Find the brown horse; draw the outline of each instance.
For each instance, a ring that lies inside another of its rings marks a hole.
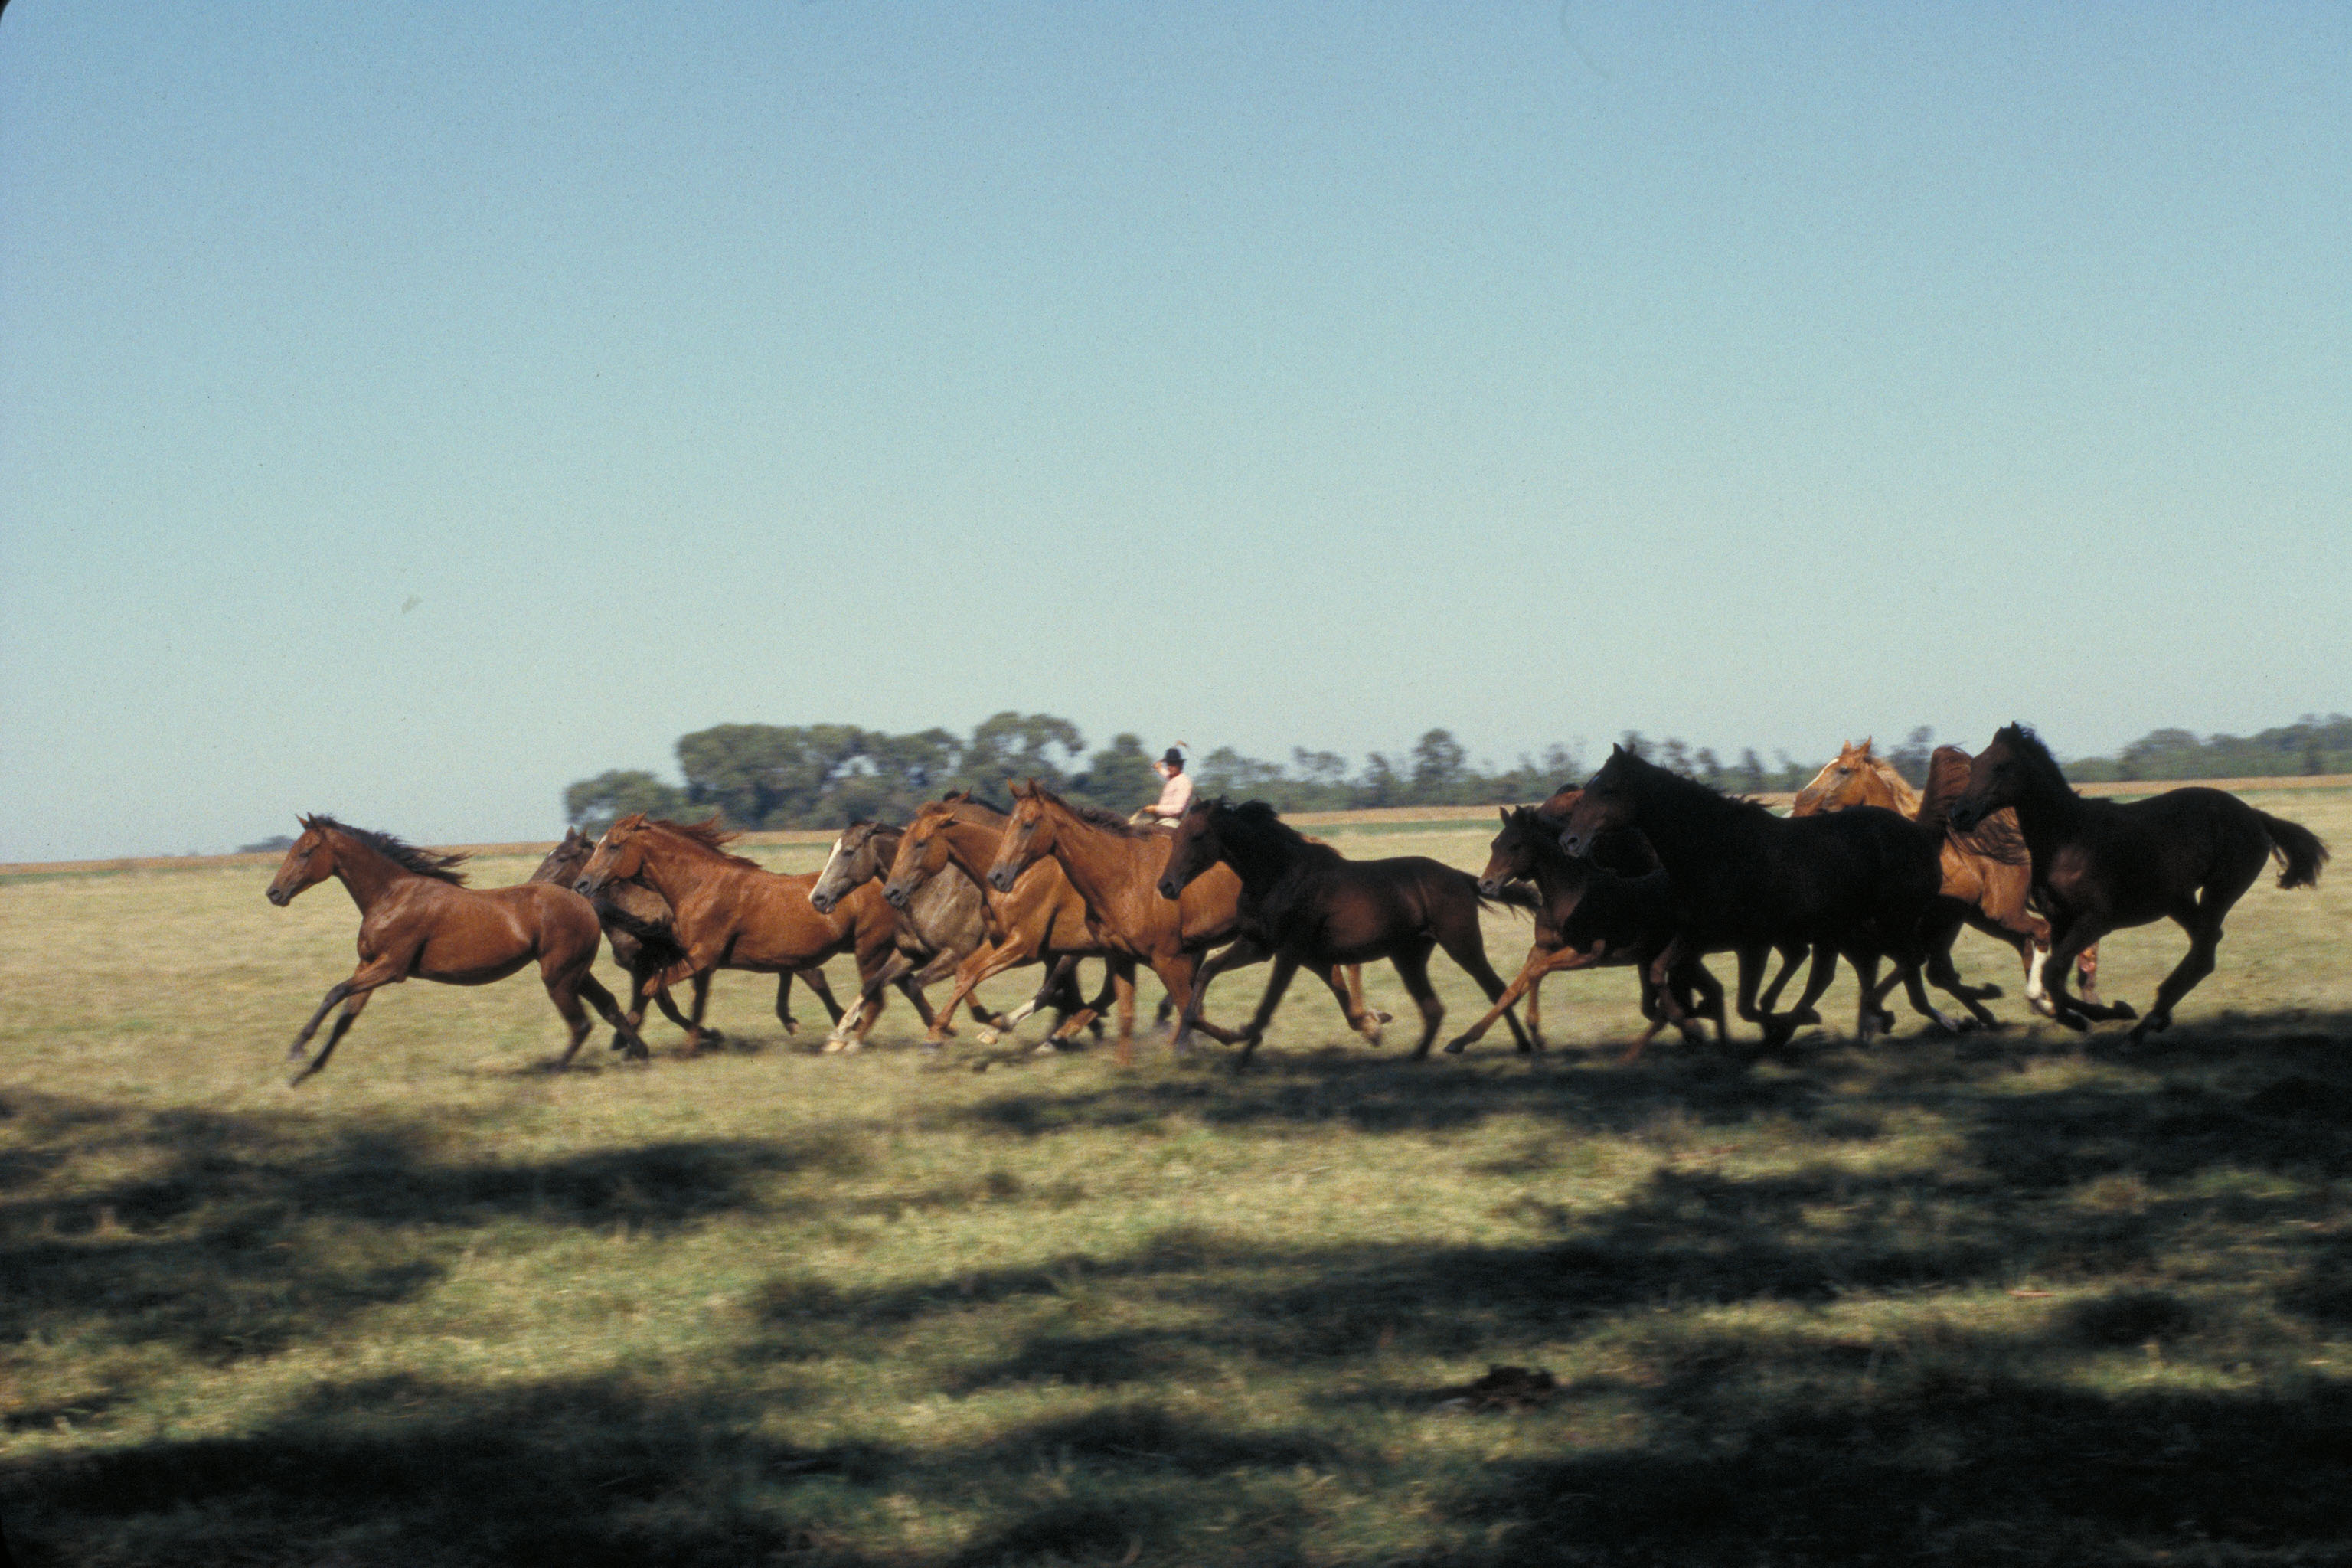
[[[951,863],[919,885],[904,907],[890,905],[897,929],[897,953],[866,984],[867,1005],[878,1008],[880,989],[905,978],[916,987],[911,993],[929,1033],[952,1034],[951,1024],[937,1019],[921,997],[921,987],[955,973],[961,963],[988,942],[986,900],[981,884]],[[863,819],[841,833],[809,896],[819,913],[828,913],[853,888],[887,879],[905,830]],[[1072,960],[1055,967],[1037,1002],[1022,1010],[1023,1017],[1037,1005],[1053,1005],[1064,1019],[1085,1005],[1075,989]],[[972,1018],[981,1025],[983,1045],[1019,1021],[989,1011],[974,997],[968,1001]],[[828,1038],[828,1049],[849,1043],[849,1026],[841,1022]]]
[[[1543,1047],[1535,1008],[1537,986],[1547,974],[1597,965],[1636,965],[1642,1011],[1649,1024],[1622,1059],[1633,1062],[1668,1021],[1648,979],[1648,966],[1675,934],[1670,881],[1641,839],[1641,857],[1654,868],[1636,876],[1622,875],[1596,858],[1570,858],[1531,807],[1501,808],[1501,829],[1490,844],[1490,858],[1476,885],[1482,896],[1498,898],[1513,881],[1532,881],[1537,896],[1535,940],[1522,969],[1484,1016],[1444,1047],[1455,1055],[1477,1040],[1523,996],[1528,1004],[1527,1031],[1537,1049]],[[1714,1017],[1719,1040],[1728,1037],[1721,987],[1696,956],[1686,958],[1669,978],[1686,1015]]]
[[[625,1037],[634,1057],[646,1057],[646,1047],[590,970],[602,936],[594,910],[576,893],[541,883],[479,891],[463,886],[462,855],[436,855],[381,833],[351,827],[323,815],[299,817],[301,831],[267,889],[268,899],[279,907],[331,875],[341,881],[362,916],[357,941],[359,965],[351,978],[333,986],[293,1042],[289,1059],[299,1060],[329,1011],[343,1007],[325,1044],[292,1081],[297,1084],[320,1070],[376,989],[414,977],[457,984],[481,984],[507,977],[535,958],[549,996],[571,1029],[571,1040],[558,1065],[568,1063],[593,1026],[579,1001],[583,996]]]
[[[2050,1015],[2042,973],[2049,948],[2049,925],[2027,908],[2032,878],[2012,810],[1994,814],[1967,835],[1948,827],[1941,852],[1942,895],[1955,904],[1958,921],[2012,947],[2020,957],[2030,1006]],[[1797,793],[1789,813],[1793,818],[1859,805],[1880,806],[1916,821],[1921,819],[1922,798],[1888,760],[1875,755],[1868,737],[1858,746],[1845,742],[1839,755]],[[2000,994],[1997,988],[1963,987],[1950,963],[1949,937],[1939,934],[1931,945],[1927,978],[1961,1001],[1981,1023],[1997,1022],[1978,999]],[[1958,747],[1944,746],[1931,755],[1930,769],[1963,785],[1970,757]],[[2078,990],[2095,1002],[2095,949],[2088,949],[2077,961]]]
[[[1238,1036],[1244,1046],[1235,1068],[1245,1067],[1291,980],[1302,965],[1325,981],[1359,1032],[1370,1033],[1339,973],[1339,966],[1390,958],[1422,1014],[1424,1028],[1412,1056],[1425,1058],[1444,1014],[1426,973],[1432,951],[1440,946],[1495,1000],[1506,988],[1485,957],[1480,910],[1507,900],[1485,897],[1468,873],[1420,856],[1355,861],[1289,827],[1264,801],[1235,807],[1219,800],[1194,802],[1162,856],[1157,890],[1170,910],[1221,870],[1238,880],[1236,945],[1272,954],[1275,968],[1252,1021]],[[1502,1013],[1522,1053],[1533,1049],[1513,1012]],[[1531,908],[1535,897],[1519,889],[1508,901]],[[1206,986],[1192,996],[1186,1016],[1197,1013]],[[1055,834],[1069,837],[1066,819],[1055,820]]]
[[[902,908],[931,879],[953,866],[983,889],[992,929],[991,940],[958,966],[956,989],[939,1016],[943,1023],[989,978],[1016,967],[1043,962],[1050,967],[1045,991],[1056,984],[1064,964],[1087,956],[1103,956],[1109,969],[1105,993],[1057,1025],[1051,1042],[1066,1040],[1092,1023],[1109,1001],[1118,1008],[1117,1046],[1122,1062],[1132,1058],[1134,961],[1109,943],[1058,864],[1048,861],[1033,867],[1003,893],[986,882],[1009,816],[971,798],[969,791],[955,791],[920,808],[903,834],[882,891],[887,901]],[[1040,1002],[1035,998],[1006,1016],[1007,1027],[1024,1019]],[[942,1043],[945,1031],[937,1024],[923,1043],[933,1047]]]
[[[772,872],[722,847],[738,836],[719,829],[715,819],[696,825],[650,818],[639,812],[617,819],[601,838],[574,888],[592,896],[614,881],[643,880],[670,905],[682,957],[655,979],[657,985],[690,979],[693,997],[688,1029],[688,1054],[699,1048],[711,975],[719,967],[780,974],[776,1013],[789,1034],[795,1026],[787,1006],[792,976],[843,953],[854,954],[862,982],[882,966],[894,949],[895,924],[878,895],[867,887],[851,891],[830,915],[819,915],[807,900],[815,877]],[[863,1010],[858,1038],[872,1027],[875,1010]],[[827,992],[823,998],[837,1021],[841,1013]]]
[[[1228,1044],[1242,1037],[1200,1019],[1191,1005],[1202,957],[1237,935],[1240,880],[1228,870],[1200,879],[1180,897],[1162,897],[1158,889],[1173,837],[1157,828],[1134,826],[1112,812],[1074,806],[1033,781],[1011,785],[1013,805],[985,880],[1000,892],[1010,890],[1024,871],[1045,859],[1057,863],[1082,899],[1096,927],[1112,948],[1151,967],[1188,1025]],[[1265,952],[1254,945],[1230,963],[1252,963]],[[1180,1050],[1189,1026],[1181,1022],[1171,1043]]]
[[[2170,918],[2189,934],[2190,949],[2160,984],[2149,1011],[2128,1034],[2131,1043],[2168,1027],[2175,1005],[2212,970],[2225,915],[2274,856],[2281,865],[2280,888],[2314,886],[2330,851],[2308,828],[2260,811],[2220,789],[2188,786],[2125,804],[2077,795],[2047,748],[2030,729],[2014,723],[2000,730],[1971,765],[1966,788],[1948,813],[1954,827],[1969,830],[2001,808],[2012,808],[2031,856],[2035,898],[2051,921],[2052,998],[2059,1022],[2079,1030],[2091,1019],[2133,1018],[2128,1004],[2087,1004],[2068,995],[2064,981],[2074,955],[2111,931]]]
[[[686,956],[676,940],[673,910],[657,891],[637,880],[615,880],[605,883],[592,899],[615,961],[631,974],[632,989],[626,1013],[633,1026],[641,1029],[649,997],[680,1030],[690,1030],[690,1020],[677,1008],[669,985],[656,981]],[[528,879],[570,888],[578,880],[593,851],[596,840],[573,827]],[[787,978],[779,994],[779,1007],[789,1008],[789,979],[801,980],[837,1023],[843,1015],[822,968],[811,967]],[[717,1026],[705,1024],[700,1037],[705,1045],[723,1044],[726,1037]],[[789,1034],[796,1030],[797,1019],[787,1015],[782,1020]],[[614,1048],[623,1044],[616,1034]]]

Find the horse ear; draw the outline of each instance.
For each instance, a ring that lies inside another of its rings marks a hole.
[[[1512,814],[1510,809],[1507,807],[1497,806],[1498,817],[1504,826],[1508,826],[1512,819]]]

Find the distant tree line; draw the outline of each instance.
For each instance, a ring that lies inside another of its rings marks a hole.
[[[612,770],[569,786],[562,796],[567,820],[594,833],[629,812],[693,819],[717,813],[741,829],[834,828],[863,817],[902,820],[948,789],[966,788],[1002,803],[1012,782],[1032,778],[1071,798],[1125,813],[1156,797],[1160,785],[1141,737],[1124,731],[1091,752],[1076,725],[1057,716],[1005,710],[983,721],[966,737],[940,728],[899,735],[847,725],[722,724],[681,737],[676,746],[683,784],[671,784],[645,770]],[[1190,764],[1202,793],[1265,800],[1286,812],[1396,806],[1502,805],[1536,800],[1588,772],[1573,749],[1557,743],[1505,769],[1477,764],[1448,729],[1433,728],[1405,753],[1370,752],[1359,767],[1337,752],[1294,748],[1286,763],[1256,758],[1220,746]],[[2337,714],[2263,732],[2250,740],[2159,729],[2113,756],[2069,763],[2075,780],[2185,779],[2352,772],[2352,718]],[[1809,781],[1822,764],[1776,752],[1769,766],[1752,748],[1729,760],[1711,748],[1627,731],[1620,742],[1662,765],[1731,793],[1790,791]],[[1923,782],[1935,732],[1923,725],[1884,752],[1913,783]]]

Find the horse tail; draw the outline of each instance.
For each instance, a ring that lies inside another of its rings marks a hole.
[[[1522,912],[1530,912],[1540,909],[1542,900],[1536,889],[1523,882],[1507,882],[1499,893],[1491,897],[1477,889],[1475,879],[1469,879],[1473,893],[1482,909],[1507,908]]]
[[[2283,889],[2316,885],[2321,867],[2332,857],[2327,847],[2311,830],[2298,824],[2255,810],[2256,815],[2271,839],[2272,853],[2283,868],[2277,885]]]

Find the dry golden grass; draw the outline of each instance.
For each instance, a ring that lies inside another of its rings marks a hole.
[[[17,879],[0,885],[1,1518],[27,1563],[1184,1563],[2319,1562],[2352,1555],[2340,1481],[2352,1451],[2352,1063],[2351,879],[2337,866],[2315,894],[2257,887],[2232,919],[2220,970],[2147,1050],[2021,1024],[1993,1037],[1852,1047],[1847,984],[1796,1059],[1748,1070],[1665,1043],[1632,1068],[1614,1051],[1639,1020],[1624,973],[1557,978],[1547,988],[1548,1057],[1519,1060],[1498,1032],[1466,1058],[1414,1065],[1349,1042],[1328,996],[1297,988],[1251,1076],[1147,1041],[1129,1073],[1102,1053],[919,1052],[902,1005],[862,1056],[821,1058],[777,1029],[766,980],[722,976],[713,1016],[740,1044],[688,1062],[657,1022],[652,1066],[545,1073],[562,1028],[528,977],[476,991],[410,984],[379,996],[321,1078],[289,1091],[282,1050],[323,989],[349,971],[354,913],[331,886],[277,911],[253,866]],[[2105,990],[2140,1002],[2182,946],[2168,926],[2121,934],[2105,948]],[[1339,832],[1349,852],[1483,860],[1484,828]],[[1560,1391],[1538,1407],[1486,1412],[1454,1396],[1495,1362],[1548,1368]],[[2352,845],[2352,795],[2315,792],[2264,804]],[[1234,1018],[1254,1003],[1263,969],[1222,983],[1212,1013]],[[1525,924],[1497,919],[1489,949],[1507,975],[1525,951]],[[2010,981],[2006,952],[1969,937],[1962,970]],[[1441,957],[1452,1026],[1479,1000]],[[761,858],[810,869],[823,848],[787,844]],[[1367,979],[1402,1020],[1402,994],[1383,968]],[[485,884],[525,874],[511,858],[478,868]]]

